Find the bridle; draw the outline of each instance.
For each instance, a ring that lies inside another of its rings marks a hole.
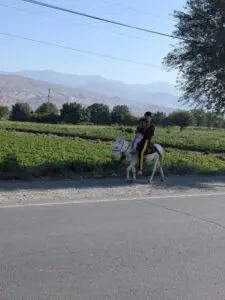
[[[128,150],[130,145],[128,141],[124,140],[123,140],[122,144],[119,145],[121,146],[115,149],[117,151],[122,155],[124,155],[127,151]],[[124,149],[123,150],[125,142],[127,142],[127,147],[128,148]]]
[[[124,155],[127,151],[128,150],[130,145],[128,141],[127,144],[128,144],[126,149],[123,151],[122,150],[124,146],[126,140],[124,140],[120,150],[121,154]]]

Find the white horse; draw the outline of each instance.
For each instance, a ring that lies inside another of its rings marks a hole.
[[[125,140],[125,137],[117,137],[112,146],[112,159],[115,159],[123,156],[127,158],[129,162],[129,164],[126,171],[126,177],[127,181],[130,181],[130,171],[132,170],[133,179],[135,182],[136,178],[136,165],[138,162],[138,152],[130,154],[131,148],[131,144],[129,141]],[[149,154],[145,156],[145,163],[152,161],[153,161],[153,167],[151,175],[148,183],[152,183],[153,178],[157,169],[158,168],[160,172],[162,183],[165,179],[163,169],[161,165],[162,157],[163,159],[164,150],[162,146],[158,144],[153,144],[153,153]]]

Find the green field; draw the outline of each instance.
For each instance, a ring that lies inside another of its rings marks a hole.
[[[124,131],[128,128],[110,127],[86,126],[53,125],[29,123],[21,123],[1,122],[0,126],[2,130],[0,133],[0,179],[27,179],[43,177],[63,177],[71,178],[75,176],[81,177],[106,176],[111,176],[115,173],[120,176],[125,176],[125,170],[126,162],[112,162],[111,157],[111,143],[106,143],[94,140],[98,139],[109,140],[114,138],[119,134],[125,133],[129,139],[133,135]],[[174,148],[166,148],[167,151],[163,162],[164,168],[167,174],[210,174],[221,173],[225,171],[225,161],[223,157],[223,152],[225,149],[225,144],[224,131],[193,130],[189,129],[181,133],[176,129],[158,129],[157,127],[155,141],[165,146],[165,144]],[[68,131],[70,136],[82,136],[88,137],[92,140],[82,139],[74,139],[56,136]],[[205,155],[203,153],[186,151],[187,149],[208,151],[221,153],[216,155],[212,153]],[[47,135],[42,136],[34,133],[56,134],[55,136]],[[29,131],[30,129],[31,135],[16,131]]]
[[[119,135],[125,135],[127,139],[131,139],[133,134],[134,128],[119,126],[101,126],[79,125],[59,125],[43,124],[19,122],[0,122],[0,128],[1,130],[25,132],[37,134],[55,135],[69,137],[79,137],[83,139],[109,141],[113,140]],[[179,128],[171,128],[167,129],[157,128],[156,131],[154,141],[166,147],[175,148],[183,150],[202,151],[216,152],[217,153],[225,152],[225,130],[203,130],[192,128],[185,129],[183,132],[179,132]]]

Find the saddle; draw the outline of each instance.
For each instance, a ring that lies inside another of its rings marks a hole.
[[[157,150],[155,146],[153,145],[155,144],[150,144],[147,148],[144,154],[144,156],[146,156],[154,153],[158,151]],[[140,151],[140,143],[137,148],[137,151]]]
[[[157,149],[156,148],[152,143],[145,152],[144,155],[144,156],[152,154],[156,152],[157,152]]]

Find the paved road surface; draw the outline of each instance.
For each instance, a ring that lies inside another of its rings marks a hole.
[[[225,192],[224,195],[154,199],[139,201],[122,201],[110,202],[27,207],[0,208],[0,299],[31,300],[35,299],[108,300],[178,300],[225,299]]]

